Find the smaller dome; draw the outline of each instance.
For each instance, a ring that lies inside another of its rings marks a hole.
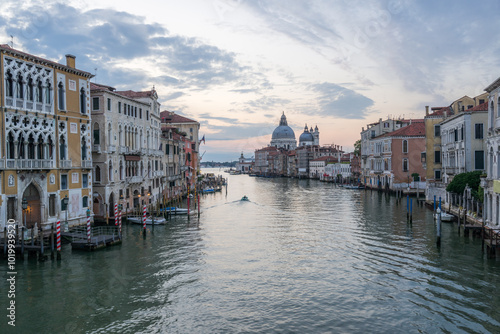
[[[299,138],[299,142],[314,142],[314,138],[312,134],[309,132],[305,132],[301,134]]]

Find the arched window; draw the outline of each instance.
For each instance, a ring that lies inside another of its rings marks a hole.
[[[112,163],[113,162],[109,161],[109,170],[108,175],[109,181],[113,181],[113,170]]]
[[[87,160],[87,147],[85,139],[86,138],[82,138],[81,143],[81,159],[83,160]]]
[[[497,101],[497,117],[500,117],[500,96]]]
[[[11,131],[8,135],[7,138],[7,159],[14,159],[15,157],[15,150],[14,137]]]
[[[123,170],[124,172],[123,167],[124,169],[123,164],[123,163],[124,162],[120,161],[119,174],[120,181],[121,180],[123,180]]]
[[[34,92],[33,81],[31,77],[28,78],[27,89],[27,100],[29,101],[33,101],[34,99]]]
[[[51,104],[51,85],[49,81],[47,79],[45,90],[45,103],[47,104]]]
[[[95,173],[94,178],[96,183],[100,183],[101,181],[101,167],[100,169],[99,165],[96,165],[95,169]]]
[[[59,110],[65,110],[65,106],[64,91],[64,86],[62,82],[59,82],[58,87],[58,106]]]
[[[112,140],[112,127],[110,122],[108,125],[108,137],[107,142],[108,140],[108,145],[112,145],[113,141]]]
[[[34,142],[35,142],[33,135],[34,134],[30,134],[28,140],[28,154],[27,158],[30,159],[35,159],[35,146]]]
[[[123,146],[122,135],[123,137],[121,124],[119,127],[119,136],[118,140],[119,146]]]
[[[18,144],[18,158],[21,159],[25,159],[25,142],[24,135],[22,134],[19,135]]]
[[[86,96],[85,89],[82,87],[80,91],[80,109],[81,113],[85,114],[86,112]]]
[[[95,122],[94,125],[93,135],[94,139],[94,145],[99,145],[100,143],[100,136],[99,123],[97,122]]]
[[[47,145],[48,153],[47,151],[48,155],[47,158],[49,159],[53,159],[54,145],[52,138],[53,137],[49,137],[48,142],[48,147]]]
[[[407,140],[403,140],[402,145],[403,154],[404,153],[408,153],[408,142]]]
[[[45,158],[44,155],[45,155],[44,148],[44,142],[42,137],[41,134],[38,138],[37,147],[37,159],[41,159],[40,160]]]
[[[59,152],[60,156],[60,160],[66,160],[66,146],[65,139],[63,135],[61,135],[60,138],[59,143],[60,141],[60,147]]]
[[[35,96],[36,102],[41,103],[43,102],[43,93],[42,84],[41,80],[38,80],[36,86]]]
[[[23,88],[24,90],[23,80],[21,74],[19,73],[17,77],[16,84],[16,98],[21,99],[23,99],[24,95]]]
[[[9,97],[13,97],[13,80],[12,75],[9,70],[6,76],[6,96]]]

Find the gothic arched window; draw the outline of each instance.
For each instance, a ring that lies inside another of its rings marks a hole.
[[[85,89],[82,87],[80,91],[80,109],[81,113],[85,114],[86,112],[86,98]]]
[[[64,91],[64,86],[62,82],[59,82],[58,87],[58,106],[59,110],[65,110],[65,106]]]
[[[42,84],[41,80],[38,80],[36,86],[35,96],[36,102],[41,103],[43,102],[43,93]]]
[[[34,100],[34,92],[33,81],[31,77],[28,78],[27,89],[27,100],[32,101]]]
[[[23,80],[21,74],[19,73],[17,77],[16,84],[16,98],[21,99],[23,99],[24,95],[23,88],[24,90]]]
[[[6,96],[9,97],[13,97],[13,80],[12,75],[9,70],[6,76]]]
[[[60,138],[59,143],[60,141],[60,151],[59,149],[60,156],[60,160],[66,160],[66,145],[64,136],[61,135]]]

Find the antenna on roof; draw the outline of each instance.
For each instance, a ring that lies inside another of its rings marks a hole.
[[[12,35],[10,35],[11,39],[11,47],[14,48],[14,36]]]

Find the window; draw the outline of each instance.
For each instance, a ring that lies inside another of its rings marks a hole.
[[[484,151],[480,150],[481,151],[475,151],[475,169],[478,170],[484,170]]]
[[[54,216],[56,215],[56,198],[55,194],[51,194],[49,197],[49,216],[53,217]]]
[[[61,189],[63,190],[68,189],[68,175],[66,174],[61,174]]]
[[[21,74],[19,73],[17,78],[16,85],[16,98],[21,99],[25,98],[24,97],[23,84],[23,80]]]
[[[65,110],[65,97],[64,86],[62,82],[59,82],[58,87],[58,106],[59,110]]]
[[[118,102],[118,113],[121,113],[121,102]]]
[[[483,139],[483,125],[482,123],[479,123],[475,124],[475,139]]]
[[[455,142],[458,141],[458,129],[454,129],[453,134],[454,132],[454,140]]]
[[[99,145],[100,143],[100,134],[99,123],[96,122],[94,125],[93,135],[94,139],[94,143],[95,145]]]
[[[402,149],[403,153],[408,153],[408,142],[407,140],[403,140],[402,145]]]
[[[142,108],[139,108],[139,118],[142,119]]]
[[[35,100],[34,99],[33,81],[31,77],[29,77],[27,87],[27,100],[31,101]]]
[[[403,159],[403,172],[408,172],[408,159]]]
[[[88,188],[88,174],[82,174],[82,188]]]
[[[440,125],[435,125],[434,128],[434,136],[436,137],[440,137]]]
[[[100,108],[99,97],[94,97],[93,100],[93,105],[92,109],[95,110],[99,110]]]
[[[434,179],[436,180],[440,180],[441,178],[441,170],[435,170],[434,173]]]
[[[36,102],[41,103],[43,102],[43,94],[42,83],[39,79],[37,82],[35,94]]]
[[[110,111],[111,111],[111,99],[109,98],[107,98],[107,110]]]
[[[60,141],[59,155],[60,153],[60,160],[66,160],[66,148],[65,139],[63,135],[61,135],[60,138],[59,143]]]
[[[460,137],[461,139],[459,140],[464,140],[464,126],[463,124],[460,130]]]
[[[83,208],[87,208],[88,206],[88,196],[84,196],[83,198],[82,196],[82,206]]]
[[[51,91],[51,84],[47,81],[45,91],[45,103],[48,104],[52,104]]]
[[[97,165],[95,168],[95,178],[94,176],[95,183],[100,183],[101,181],[101,170],[100,166]]]
[[[6,96],[9,97],[13,97],[13,80],[12,75],[9,71],[6,76]]]
[[[85,89],[82,87],[80,91],[80,110],[82,114],[85,114],[86,112],[86,98]]]
[[[166,155],[169,155],[170,153],[170,145],[168,144],[165,145],[166,149]]]
[[[134,117],[137,117],[137,107],[135,107],[134,110]]]
[[[479,104],[481,104],[485,103],[485,100],[483,99],[479,99]]]
[[[441,151],[435,151],[434,154],[434,162],[437,163],[441,163]]]
[[[127,188],[126,191],[126,198],[129,198],[130,196],[129,188]]]

